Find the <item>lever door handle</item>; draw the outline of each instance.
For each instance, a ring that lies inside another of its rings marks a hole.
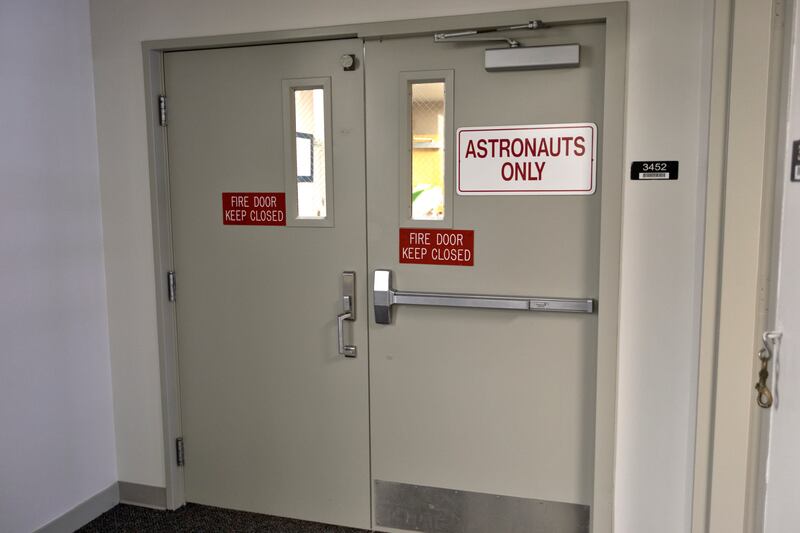
[[[337,323],[338,353],[346,357],[353,358],[357,356],[357,349],[355,345],[346,344],[344,338],[345,334],[344,329],[344,321],[355,321],[355,272],[342,272],[342,298],[343,312],[337,315]]]
[[[344,320],[353,321],[353,316],[351,312],[345,312],[337,315],[338,346],[338,353],[347,357],[356,357],[357,352],[356,347],[357,346],[344,344]]]

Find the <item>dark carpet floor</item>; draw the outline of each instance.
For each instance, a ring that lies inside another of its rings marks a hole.
[[[244,532],[248,533],[285,532],[310,533],[354,533],[364,531],[355,529],[258,514],[192,504],[188,504],[176,511],[165,511],[120,504],[110,510],[80,529],[79,533],[162,533],[170,532],[215,533],[219,532],[232,533]]]

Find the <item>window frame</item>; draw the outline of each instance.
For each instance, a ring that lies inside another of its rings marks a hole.
[[[282,79],[284,132],[284,164],[285,186],[287,216],[286,225],[290,227],[334,227],[334,189],[333,170],[331,77],[319,77],[317,78]],[[296,143],[297,139],[294,93],[299,90],[311,90],[314,89],[323,89],[325,136],[325,201],[326,217],[299,217],[298,196],[297,153]]]
[[[453,115],[454,103],[454,70],[413,71],[401,72],[399,82],[400,104],[400,132],[399,177],[399,226],[417,228],[453,228],[454,194],[454,152],[454,119]],[[444,82],[444,134],[442,139],[444,147],[444,218],[439,220],[412,219],[412,166],[413,158],[412,99],[412,84]]]

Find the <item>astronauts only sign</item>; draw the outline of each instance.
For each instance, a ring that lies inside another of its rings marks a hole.
[[[483,127],[468,127],[457,129],[457,190],[459,195],[589,195],[595,192],[596,182],[597,127],[592,123]]]

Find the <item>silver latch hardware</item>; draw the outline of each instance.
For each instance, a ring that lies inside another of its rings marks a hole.
[[[176,301],[176,277],[174,271],[168,271],[167,274],[167,285],[168,299],[171,303]]]
[[[166,95],[159,95],[158,99],[159,117],[159,125],[163,127],[167,125],[167,110]]]
[[[185,462],[184,447],[184,441],[183,437],[177,437],[176,440],[176,462],[177,466],[184,466]]]

